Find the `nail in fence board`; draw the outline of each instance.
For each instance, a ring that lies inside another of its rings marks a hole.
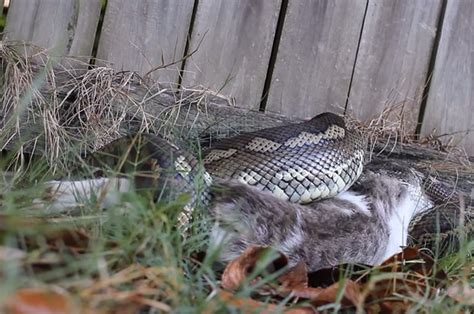
[[[474,2],[470,0],[460,0],[456,1],[448,1],[440,40],[425,112],[422,127],[422,133],[428,136],[435,128],[438,134],[450,134],[455,133],[457,141],[464,145],[469,155],[474,155],[474,36]]]
[[[166,64],[176,63],[164,69],[153,71],[149,77],[163,83],[175,85],[178,81],[181,62],[183,56],[193,9],[194,0],[171,1],[167,0],[143,1],[117,0],[109,0],[107,6],[101,35],[98,50],[98,58],[111,62],[113,68],[117,70],[129,70],[136,71],[143,75],[156,68]]]
[[[269,1],[241,0],[239,1],[199,0],[195,21],[191,38],[190,51],[198,48],[197,52],[190,58],[186,62],[183,84],[185,86],[199,85],[235,98],[237,104],[245,108],[258,109],[262,94],[281,4],[281,0]]]
[[[348,109],[354,112],[357,118],[365,120],[379,115],[385,106],[404,102],[407,115],[407,127],[414,131],[421,101],[422,91],[425,84],[431,54],[436,34],[436,29],[442,1],[421,0],[417,1],[407,0],[381,0],[369,2],[354,73],[353,82],[350,92]]]
[[[94,40],[100,15],[101,0],[15,0],[10,3],[5,29],[4,40],[32,42],[34,44],[48,49],[51,55],[67,55],[89,57],[92,51]]]
[[[343,112],[348,91],[367,0],[345,1],[319,0],[301,0],[299,1],[289,1],[279,49],[273,74],[266,107],[266,111],[280,113],[292,117],[307,118],[324,111]]]

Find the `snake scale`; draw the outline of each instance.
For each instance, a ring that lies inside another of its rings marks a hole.
[[[222,140],[215,144],[213,148],[205,153],[204,166],[211,175],[226,179],[233,179],[255,187],[263,191],[268,191],[280,198],[291,202],[304,204],[316,200],[334,196],[350,187],[361,174],[364,161],[364,142],[360,133],[347,130],[344,121],[340,116],[330,113],[323,113],[306,122],[293,124],[282,127],[276,127],[239,135],[234,137]]]
[[[347,128],[343,118],[333,113],[323,113],[308,121],[246,133],[219,141],[203,152],[202,163],[185,149],[185,145],[173,144],[159,136],[148,134],[140,134],[119,139],[107,145],[87,158],[86,163],[103,169],[108,168],[123,173],[135,173],[136,188],[145,188],[153,190],[157,197],[172,193],[176,190],[176,185],[166,183],[179,177],[178,191],[193,191],[192,201],[188,204],[180,218],[181,224],[186,224],[189,220],[192,209],[198,202],[208,205],[211,200],[209,189],[214,178],[218,178],[243,183],[261,191],[268,192],[280,199],[294,203],[305,204],[334,196],[348,189],[356,182],[363,171],[365,160],[365,142],[361,132]],[[441,216],[441,225],[439,214],[435,209],[446,200],[449,189],[441,184],[430,184],[423,193],[417,190],[414,197],[428,196],[425,211],[413,220],[410,226],[410,233],[416,239],[432,240],[436,235],[436,231],[446,234],[453,233],[455,228],[452,220]],[[459,218],[459,204],[450,202],[452,217]],[[369,171],[384,172],[383,165],[369,167]],[[462,213],[468,220],[472,215],[472,209],[469,204],[467,213]],[[403,179],[404,174],[392,172],[391,176]],[[195,193],[196,181],[200,187],[200,193]],[[425,178],[420,174],[420,182],[426,182]],[[466,196],[466,200],[470,205],[470,200]]]

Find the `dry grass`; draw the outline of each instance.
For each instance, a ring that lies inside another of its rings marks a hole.
[[[66,168],[72,154],[93,150],[123,134],[122,126],[130,121],[129,109],[122,106],[116,106],[116,99],[120,98],[137,112],[144,112],[140,103],[128,99],[126,88],[131,82],[139,80],[133,73],[116,74],[110,69],[104,67],[83,71],[88,66],[75,59],[65,59],[60,62],[56,59],[39,50],[29,58],[23,58],[17,51],[18,47],[2,45],[0,52],[4,76],[2,84],[2,107],[1,116],[3,121],[1,142],[3,148],[21,144],[21,151],[35,152],[36,149],[45,156],[50,165]],[[139,129],[149,130],[154,125],[151,117],[143,113],[138,123]]]
[[[116,72],[107,67],[94,67],[89,69],[87,64],[75,58],[63,58],[59,60],[37,47],[11,43],[0,46],[0,58],[2,65],[3,80],[1,86],[0,127],[2,131],[0,138],[0,149],[16,147],[12,150],[20,152],[16,160],[19,164],[23,163],[21,152],[35,152],[46,157],[49,165],[57,170],[68,169],[71,162],[84,153],[95,150],[114,139],[131,132],[154,132],[172,139],[193,137],[205,135],[213,138],[225,136],[244,130],[252,130],[263,127],[281,124],[284,119],[256,114],[252,116],[240,109],[230,110],[226,105],[232,104],[231,100],[215,92],[200,88],[194,88],[175,90],[172,84],[160,84],[146,81],[134,72]],[[27,49],[31,57],[25,58],[18,52]]]
[[[1,89],[1,109],[0,114],[2,135],[0,139],[1,149],[17,146],[15,150],[42,154],[52,166],[67,169],[74,154],[79,154],[96,149],[130,131],[158,132],[158,126],[164,127],[163,118],[172,125],[173,110],[179,110],[179,105],[187,99],[173,99],[178,105],[158,116],[153,116],[144,109],[144,104],[164,93],[176,97],[175,92],[157,87],[149,88],[138,75],[132,72],[123,72],[117,73],[106,67],[99,67],[86,70],[88,65],[76,59],[58,59],[47,54],[39,48],[28,46],[30,57],[25,58],[18,52],[23,45],[3,44],[0,48],[0,57],[2,64],[3,79]],[[136,97],[133,93],[136,88],[144,89],[143,95]]]
[[[455,138],[453,137],[447,140],[443,139],[444,135],[436,136],[432,134],[428,136],[422,136],[414,133],[415,122],[410,120],[410,115],[404,102],[394,104],[387,104],[379,115],[367,121],[359,121],[351,111],[346,114],[346,118],[349,125],[363,131],[368,143],[368,161],[389,156],[394,156],[398,159],[403,159],[412,166],[426,174],[446,180],[450,181],[455,184],[460,181],[471,181],[467,183],[472,187],[473,182],[469,179],[474,175],[474,164],[464,149],[455,145]]]
[[[457,157],[464,161],[469,161],[468,155],[465,150],[456,145],[454,134],[446,140],[441,139],[449,135],[438,135],[432,134],[425,136],[413,133],[416,122],[410,120],[410,115],[405,102],[401,102],[394,104],[388,103],[377,116],[366,121],[359,121],[350,110],[346,115],[349,124],[353,127],[364,131],[368,138],[368,148],[369,154],[373,154],[377,145],[384,143],[382,151],[392,151],[398,144],[411,144],[435,150],[442,153],[446,153],[450,156]]]

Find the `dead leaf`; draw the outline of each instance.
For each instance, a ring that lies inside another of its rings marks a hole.
[[[74,313],[78,313],[75,305],[71,297],[65,292],[36,288],[27,288],[18,290],[11,296],[7,300],[4,306],[5,312],[12,314],[40,313],[45,314]]]
[[[391,313],[406,313],[409,308],[411,304],[412,303],[405,300],[402,301],[398,300],[392,300],[390,301],[385,301],[381,303],[381,306],[382,312]]]
[[[474,305],[474,288],[470,286],[467,282],[458,282],[450,286],[447,290],[447,295],[458,302],[468,305]]]
[[[367,304],[365,307],[365,311],[369,314],[388,313],[404,313],[408,310],[410,303],[411,302],[396,300],[391,300],[389,301],[383,301],[383,302]]]
[[[219,291],[217,298],[222,302],[231,307],[234,307],[238,309],[240,313],[253,313],[270,314],[276,312],[276,311],[288,314],[305,314],[316,313],[311,307],[305,306],[291,308],[287,309],[283,306],[271,303],[266,303],[255,300],[249,298],[237,297],[226,291]],[[215,304],[216,303],[210,302],[206,310],[203,311],[203,313],[216,313]]]
[[[419,281],[420,284],[426,284],[426,280],[430,281],[431,285],[438,287],[442,287],[446,281],[447,275],[443,270],[439,269],[433,275],[434,265],[434,261],[432,257],[415,247],[407,247],[401,252],[390,257],[379,266],[372,267],[380,272],[387,273],[405,273],[405,279],[413,281]],[[367,278],[360,277],[358,281],[367,280]],[[367,275],[371,276],[368,272]]]
[[[389,258],[377,268],[381,272],[394,274],[392,278],[388,278],[377,282],[370,293],[373,300],[385,298],[397,295],[407,295],[434,296],[436,293],[436,289],[445,286],[447,275],[443,270],[438,270],[434,275],[434,259],[430,256],[422,251],[417,247],[407,247],[401,252]],[[392,307],[396,310],[401,307],[408,308],[409,303],[405,302],[403,304],[396,304],[396,302],[385,302],[384,306],[391,309]]]
[[[240,312],[245,313],[271,313],[276,311],[279,307],[274,304],[268,304],[248,298],[236,297],[229,292],[225,291],[219,291],[218,295],[218,299],[223,302],[227,305],[237,308]],[[212,309],[208,309],[208,311],[203,311],[206,313],[213,313]]]
[[[221,286],[225,289],[233,290],[238,288],[245,279],[251,274],[259,259],[263,254],[264,252],[268,252],[269,248],[257,246],[251,246],[246,249],[239,257],[231,261],[224,270],[221,281]],[[272,264],[272,269],[268,269],[269,273],[279,270],[287,265],[287,258],[281,252],[279,256]]]
[[[381,265],[381,266],[397,264],[395,263],[406,260],[411,260],[418,259],[419,257],[419,249],[416,247],[406,247],[401,252],[394,255],[385,260]]]
[[[399,254],[394,255],[379,266],[374,267],[346,264],[309,274],[307,273],[306,266],[302,261],[278,278],[279,286],[271,283],[260,288],[257,293],[261,295],[271,295],[281,297],[289,296],[307,301],[312,305],[317,307],[326,304],[338,302],[345,307],[356,307],[360,310],[372,312],[403,312],[409,308],[411,301],[401,299],[401,295],[407,295],[427,297],[435,295],[437,286],[431,284],[429,275],[433,272],[434,260],[429,256],[415,247],[407,247]],[[258,259],[266,248],[258,247],[251,247],[236,259],[229,263],[222,277],[222,287],[229,289],[235,289],[247,278],[254,268]],[[330,284],[327,288],[310,286],[316,280]],[[349,273],[342,287],[338,281]],[[321,274],[325,277],[322,281],[318,278],[313,278],[316,274]],[[259,302],[254,306],[263,306]],[[252,299],[245,299],[246,304]],[[304,307],[304,311],[309,309]]]
[[[118,309],[122,310],[123,305],[131,305],[131,309],[135,308],[137,309],[134,313],[145,307],[155,309],[161,312],[169,312],[173,309],[162,300],[167,298],[171,291],[166,288],[167,284],[163,285],[164,281],[164,277],[171,276],[175,271],[177,273],[182,271],[172,268],[150,267],[145,267],[137,263],[132,264],[121,270],[113,274],[103,274],[99,279],[80,291],[79,295],[82,299],[94,304],[103,306],[113,304],[111,313],[116,313]],[[175,291],[181,289],[177,284],[167,288]],[[129,289],[124,289],[125,285]]]
[[[103,309],[90,307],[90,305],[74,300],[72,296],[65,291],[57,289],[43,288],[25,288],[16,291],[13,295],[9,296],[3,307],[0,307],[0,313],[17,314],[105,314],[126,314],[137,313],[143,306],[142,304],[131,302],[130,301],[126,304],[117,303],[112,305],[110,303],[107,308]]]
[[[296,288],[291,290],[292,295],[299,298],[307,299],[315,306],[320,306],[322,305],[336,302],[340,293],[342,293],[342,297],[340,300],[341,305],[346,306],[355,306],[359,301],[361,288],[359,284],[354,282],[350,280],[346,280],[343,284],[343,287],[341,287],[340,283],[336,283],[326,288]]]
[[[426,281],[418,274],[414,275],[409,273],[392,273],[390,277],[384,276],[381,279],[377,277],[373,278],[362,286],[361,297],[357,306],[359,309],[364,308],[371,313],[388,312],[390,313],[395,312],[397,313],[404,312],[409,308],[413,301],[418,295],[420,298],[433,297],[436,293],[436,288],[427,285]],[[400,296],[409,296],[413,297],[409,299],[403,298]]]
[[[313,314],[317,313],[313,308],[306,306],[300,306],[302,307],[297,307],[285,310],[284,313],[287,314]]]
[[[63,246],[65,246],[72,250],[76,252],[84,252],[88,247],[90,241],[90,237],[84,229],[62,229],[47,234],[45,235],[48,243],[52,249],[59,249]]]
[[[368,282],[367,286],[369,286],[370,294],[372,300],[377,300],[389,297],[395,295],[421,295],[425,296],[429,295],[433,295],[436,293],[436,289],[432,287],[427,286],[426,283],[418,278],[414,280],[409,278],[406,278],[394,275],[393,278],[384,279],[376,282],[371,288]]]
[[[300,260],[295,266],[290,269],[284,274],[279,277],[278,280],[281,284],[283,288],[287,289],[300,288],[304,288],[308,287],[308,276],[307,269],[306,265],[303,260]]]
[[[307,274],[309,287],[328,287],[338,282],[343,278],[349,279],[355,281],[359,283],[366,281],[368,279],[363,276],[368,273],[369,273],[373,266],[366,265],[352,264],[341,264],[333,267],[320,269],[316,271]]]
[[[407,247],[402,250],[404,251],[394,255],[386,260],[378,267],[381,271],[396,272],[414,272],[424,276],[428,276],[431,275],[434,265],[434,261],[432,257],[422,251],[417,247]]]

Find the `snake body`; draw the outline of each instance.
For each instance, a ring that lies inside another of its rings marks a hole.
[[[323,113],[308,121],[241,134],[233,137],[221,140],[204,152],[202,164],[184,148],[173,144],[159,136],[150,134],[139,134],[119,139],[107,145],[89,157],[86,163],[101,168],[111,168],[113,173],[134,173],[135,186],[152,189],[160,197],[168,192],[179,191],[191,191],[193,198],[179,219],[182,225],[189,221],[192,209],[199,203],[210,204],[212,177],[246,184],[261,191],[268,192],[279,199],[301,204],[311,203],[318,200],[334,196],[350,188],[358,179],[364,169],[365,143],[361,133],[346,127],[343,117],[330,113]],[[426,185],[426,179],[421,175],[410,183],[405,181],[407,177],[414,177],[409,168],[393,171],[386,169],[390,166],[386,164],[373,165],[368,164],[368,168],[364,173],[375,173],[393,178],[413,189],[413,197],[427,200],[423,213],[413,219],[409,231],[416,239],[434,238],[440,221],[443,233],[451,232],[456,228],[432,208],[446,200],[449,190],[438,184]],[[466,222],[472,227],[472,207],[468,207],[467,214],[460,212],[458,204],[442,207],[445,213],[453,213],[455,220],[461,215],[468,218]],[[197,182],[201,188],[199,193],[195,192]]]
[[[364,142],[360,133],[347,128],[342,117],[332,113],[323,113],[306,122],[292,124],[282,127],[275,127],[240,135],[219,141],[213,148],[205,153],[204,164],[207,171],[213,176],[225,179],[233,179],[255,187],[260,190],[270,192],[277,197],[291,202],[305,204],[316,200],[334,196],[347,189],[355,182],[362,172],[364,161]]]
[[[209,187],[211,183],[210,176],[225,179],[232,179],[252,186],[262,191],[268,191],[278,198],[295,203],[305,204],[317,200],[334,196],[346,190],[355,182],[362,172],[364,161],[364,143],[361,133],[347,128],[343,118],[333,113],[323,113],[308,121],[242,134],[218,141],[211,149],[205,151],[203,161],[205,169],[199,169],[199,162],[185,148],[170,143],[159,136],[148,134],[137,134],[118,139],[105,146],[87,158],[86,164],[103,170],[110,167],[111,173],[135,173],[135,180],[138,188],[148,187],[163,194],[162,190],[166,183],[166,177],[161,173],[161,178],[155,177],[163,170],[171,167],[180,174],[181,182],[176,190],[191,190],[199,172],[205,180],[202,185]],[[208,204],[209,197],[204,190],[202,196],[194,197],[194,201],[202,200]]]

